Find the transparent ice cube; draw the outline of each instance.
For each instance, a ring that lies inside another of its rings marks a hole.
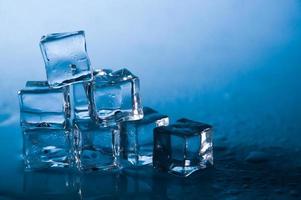
[[[56,167],[57,168],[67,167],[71,167],[73,162],[73,158],[71,150],[70,131],[63,129],[57,129],[39,128],[41,129],[23,130],[23,150],[25,165],[26,170],[33,170]]]
[[[51,87],[58,87],[75,82],[79,82],[87,80],[91,80],[92,76],[92,70],[90,66],[90,62],[87,53],[85,37],[84,31],[76,31],[78,32],[59,33],[55,33],[47,35],[42,37],[40,43],[40,47],[43,57],[45,63],[47,78],[48,82]]]
[[[115,126],[107,127],[102,127],[98,125],[93,121],[89,119],[83,120],[74,120],[73,131],[75,138],[75,144],[77,164],[79,169],[84,171],[103,170],[107,170],[111,171],[114,170],[118,170],[120,167],[119,159],[120,155],[120,134],[119,127]]]
[[[121,133],[122,141],[123,157],[127,160],[133,165],[138,166],[147,165],[152,163],[153,149],[153,128],[161,126],[167,126],[169,123],[169,119],[167,115],[163,115],[152,109],[148,107],[143,107],[144,118],[136,121],[129,121],[121,123]]]
[[[68,124],[68,120],[70,116],[69,95],[69,88],[67,87],[59,88],[55,89],[50,87],[46,81],[28,81],[25,88],[19,91],[20,117],[20,121],[22,128],[28,129],[45,127],[52,128],[65,128]]]
[[[86,90],[87,84],[85,83],[75,83],[77,84],[73,84],[70,86],[71,90],[71,111],[73,118],[78,119],[86,119],[90,118],[89,111],[89,104],[87,95]]]
[[[116,123],[114,122],[137,120],[141,119],[143,116],[143,112],[140,100],[139,87],[139,78],[134,75],[126,69],[123,69],[113,72],[109,70],[101,70],[96,73],[94,77],[94,81],[90,83],[88,91],[89,95],[89,99],[91,102],[91,113],[97,120],[102,126],[107,126],[111,125]]]
[[[169,126],[165,126],[155,128],[154,133],[154,145],[153,166],[164,171],[168,171],[170,173],[181,176],[188,176],[192,173],[208,166],[213,165],[212,135],[212,126],[202,123],[183,118],[178,120],[175,124]]]

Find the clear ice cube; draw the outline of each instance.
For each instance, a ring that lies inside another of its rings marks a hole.
[[[153,129],[156,127],[169,125],[169,119],[167,115],[163,115],[152,109],[148,107],[144,107],[143,110],[144,115],[143,119],[135,121],[129,121],[121,123],[121,129],[122,147],[123,151],[122,156],[134,166],[138,166],[147,165],[152,163],[153,149]]]
[[[42,37],[40,41],[40,47],[43,57],[45,63],[47,78],[48,82],[51,87],[60,87],[64,85],[93,79],[92,78],[92,70],[90,66],[90,62],[87,53],[85,37],[84,31],[76,31],[78,32],[59,33],[55,33],[47,35]]]
[[[113,72],[109,70],[101,70],[95,73],[94,81],[90,83],[88,91],[89,97],[90,102],[91,100],[91,115],[95,117],[98,122],[99,123],[104,126],[108,126],[116,123],[116,121],[120,122],[123,121],[140,120],[143,116],[143,112],[140,100],[139,87],[139,78],[134,75],[126,69],[122,69],[117,71]]]
[[[154,129],[154,145],[153,166],[158,169],[177,175],[182,176],[188,176],[192,173],[199,170],[207,167],[214,164],[213,163],[212,136],[212,126],[202,123],[183,118],[178,120],[175,124],[168,126],[164,126],[158,127]]]
[[[102,127],[97,124],[93,121],[89,119],[83,120],[74,120],[73,130],[75,141],[76,156],[77,164],[79,169],[84,171],[105,170],[113,171],[114,170],[118,170],[120,167],[119,159],[120,155],[120,134],[119,127],[115,126],[106,127]]]
[[[89,111],[89,104],[87,95],[86,90],[87,84],[85,83],[75,83],[77,84],[73,84],[70,86],[71,90],[71,112],[74,119],[86,119],[90,118]]]
[[[71,151],[70,131],[63,129],[54,129],[43,128],[39,129],[35,129],[23,130],[23,152],[25,164],[25,168],[28,170],[33,170],[56,167],[57,168],[67,167],[71,167],[73,162],[73,155]]]
[[[25,88],[19,91],[20,117],[20,121],[22,128],[27,129],[48,127],[49,128],[62,128],[67,127],[70,115],[69,96],[69,87],[57,88],[50,88],[46,81],[28,81]]]

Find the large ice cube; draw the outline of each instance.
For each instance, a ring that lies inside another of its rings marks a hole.
[[[138,120],[143,117],[143,112],[140,100],[139,87],[139,78],[134,75],[126,69],[123,69],[113,72],[109,70],[101,70],[96,73],[94,77],[94,81],[90,83],[88,91],[89,95],[89,99],[91,102],[91,113],[97,120],[100,124],[104,126],[108,126],[113,124],[117,121],[121,121]]]
[[[89,111],[89,104],[87,95],[86,90],[87,84],[85,83],[75,83],[77,84],[73,84],[70,86],[71,90],[71,111],[73,118],[78,119],[85,119],[90,118]]]
[[[169,124],[169,120],[168,116],[160,114],[156,111],[148,107],[143,107],[144,118],[136,121],[129,121],[121,123],[121,133],[122,141],[123,157],[127,160],[133,165],[138,166],[150,164],[152,163],[153,149],[153,128],[160,126],[166,126]]]
[[[41,169],[55,167],[68,167],[72,166],[73,160],[72,147],[70,139],[70,132],[64,129],[58,129],[40,128],[42,129],[23,130],[23,152],[25,164],[25,169],[32,170]]]
[[[174,124],[169,126],[164,126],[158,127],[154,129],[154,145],[153,166],[164,171],[181,176],[187,176],[196,171],[205,168],[210,165],[213,165],[212,138],[212,126],[202,123],[183,118],[179,120]]]
[[[92,76],[92,70],[90,66],[89,58],[87,54],[85,36],[84,31],[76,31],[78,32],[60,33],[55,33],[44,36],[41,38],[40,45],[41,50],[45,64],[47,77],[48,82],[51,87],[60,87],[60,86],[76,82],[79,82],[87,80],[91,80]]]
[[[119,127],[115,126],[107,127],[101,127],[94,122],[90,119],[86,119],[82,120],[74,120],[73,131],[75,139],[76,158],[77,160],[78,168],[85,171],[98,170],[116,170],[120,168],[119,158],[120,156],[120,134]]]
[[[65,128],[68,124],[68,118],[70,117],[69,94],[69,88],[67,87],[59,88],[55,89],[50,87],[46,81],[28,81],[25,88],[19,91],[20,115],[20,121],[22,128],[27,129],[38,128],[42,127],[55,128]]]

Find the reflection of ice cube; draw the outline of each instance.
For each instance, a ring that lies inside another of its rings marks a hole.
[[[54,167],[67,167],[72,165],[73,159],[71,149],[70,132],[63,129],[57,129],[39,128],[41,129],[25,130],[23,132],[23,149],[25,165],[26,169],[31,170],[47,168]]]
[[[112,170],[119,169],[120,141],[120,135],[118,126],[108,127],[101,127],[93,122],[92,120],[87,119],[83,120],[74,120],[73,131],[75,138],[75,144],[77,163],[80,170]]]
[[[59,199],[68,197],[68,199],[78,199],[78,194],[76,193],[77,189],[75,183],[76,185],[76,177],[72,174],[61,172],[62,173],[48,172],[50,171],[44,172],[25,172],[24,175],[23,189],[22,198],[27,199]]]
[[[69,88],[67,87],[55,89],[49,87],[48,83],[44,81],[28,81],[25,88],[19,91],[20,114],[20,118],[21,126],[26,129],[31,128],[47,127],[50,128],[63,128],[67,126],[67,121],[70,116],[69,95]]]
[[[40,42],[40,46],[42,54],[44,59],[46,70],[48,83],[49,83],[51,87],[59,87],[63,85],[89,80],[92,78],[92,72],[89,59],[86,48],[85,36],[83,31],[76,31],[78,32],[60,33],[56,33],[47,35],[42,37]]]
[[[104,126],[107,126],[113,124],[117,121],[139,120],[143,117],[143,113],[141,104],[140,100],[139,87],[139,79],[134,75],[126,69],[123,69],[113,72],[109,70],[102,70],[95,73],[94,81],[90,85],[88,91],[89,95],[89,99],[91,102],[91,109],[92,115],[96,118],[98,122]]]
[[[76,119],[83,119],[90,118],[89,113],[89,106],[88,99],[86,91],[86,83],[75,83],[77,84],[73,84],[70,86],[71,90],[71,106],[72,116]]]
[[[119,199],[114,195],[118,194],[119,198],[120,197],[118,189],[119,189],[119,173],[110,173],[102,172],[104,173],[97,172],[99,173],[85,173],[80,176],[79,189],[78,193],[80,194],[81,199]]]
[[[212,127],[209,125],[182,118],[174,124],[169,126],[155,128],[154,133],[154,150],[153,163],[154,167],[165,171],[169,171],[170,173],[182,176],[187,176],[196,171],[200,169],[205,168],[209,165],[213,165],[212,138]]]
[[[152,193],[152,179],[150,178],[143,178],[135,176],[125,175],[120,177],[121,181],[120,182],[119,189],[119,193],[122,194],[123,198],[126,199],[130,199],[134,196],[138,196],[138,194],[143,194],[143,196],[147,195]]]
[[[156,111],[148,107],[143,107],[144,118],[140,120],[134,121],[123,122],[121,126],[122,126],[122,139],[123,157],[127,160],[132,164],[137,166],[150,164],[152,163],[153,147],[153,128],[160,126],[166,126],[169,124],[169,120],[168,116],[160,114]]]

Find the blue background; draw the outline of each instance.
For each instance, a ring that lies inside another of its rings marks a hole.
[[[244,156],[255,150],[278,148],[276,152],[283,152],[280,162],[288,162],[289,155],[299,155],[293,159],[291,164],[297,171],[292,182],[300,180],[301,160],[300,145],[301,135],[301,95],[300,91],[301,81],[301,2],[297,0],[255,0],[251,1],[239,0],[215,1],[77,1],[18,1],[0,0],[0,114],[0,198],[20,198],[24,193],[24,175],[22,171],[20,154],[22,147],[21,133],[19,129],[19,114],[17,91],[24,86],[27,80],[45,80],[46,76],[43,61],[38,44],[41,36],[48,33],[84,30],[86,34],[88,53],[94,68],[127,68],[140,77],[143,104],[150,106],[168,115],[174,120],[183,116],[212,124],[215,128],[214,139],[217,149],[229,148],[232,153],[238,153],[235,166],[244,162]],[[294,198],[299,195],[297,188],[289,188],[286,198]],[[228,193],[221,189],[219,194],[224,195]],[[244,191],[237,194],[246,197]],[[251,172],[253,167],[246,164]],[[217,167],[219,156],[217,151]]]

